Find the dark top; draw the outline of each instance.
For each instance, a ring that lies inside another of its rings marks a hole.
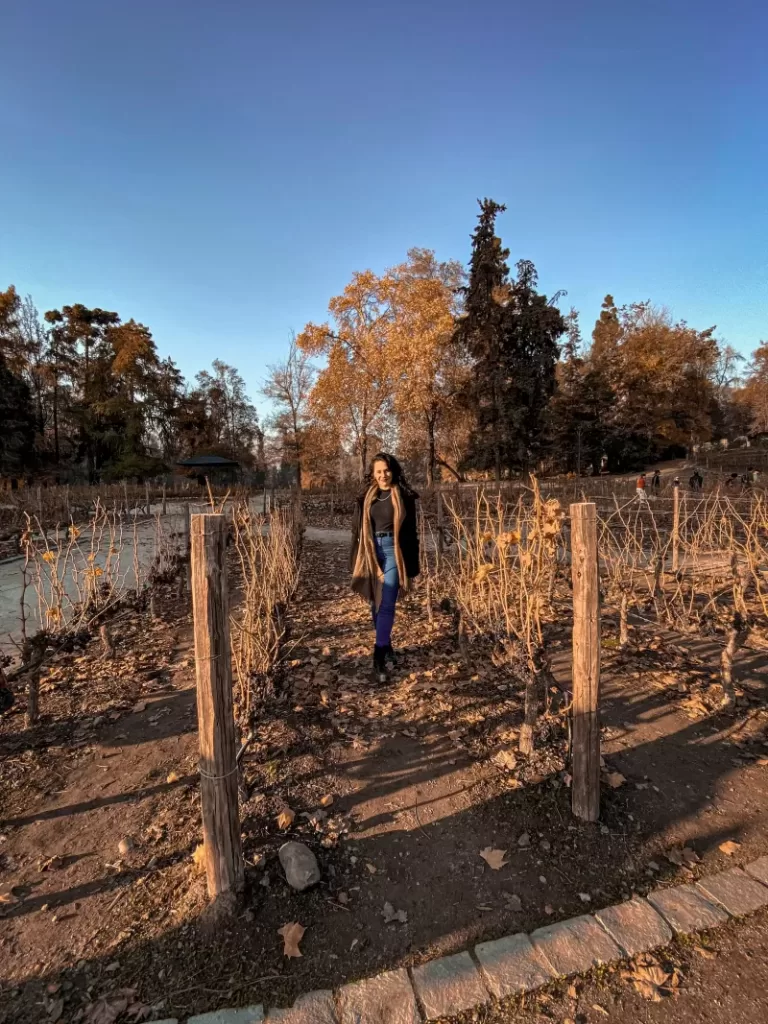
[[[414,580],[420,573],[419,555],[419,544],[415,497],[405,494],[401,491],[405,515],[399,532],[399,543],[403,556],[407,577]],[[357,499],[352,526],[352,540],[350,552],[350,572],[354,570],[361,534],[361,523],[364,494]],[[385,502],[373,503],[392,508],[391,499]]]
[[[392,494],[391,490],[379,491],[371,506],[371,517],[374,533],[387,532],[393,532],[394,528],[394,512],[392,498]]]

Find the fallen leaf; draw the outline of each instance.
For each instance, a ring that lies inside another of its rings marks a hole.
[[[377,873],[377,869],[375,865],[370,862],[366,862],[366,867],[368,871],[371,875],[375,875]]]
[[[305,933],[306,929],[296,922],[285,924],[277,933],[282,936],[284,941],[284,956],[292,959],[303,956],[299,949],[299,945]]]
[[[606,776],[606,780],[611,788],[616,789],[622,787],[626,782],[626,778],[619,772],[611,772]]]
[[[592,1004],[592,1009],[608,1018],[609,1014],[607,1010],[599,1004]]]
[[[14,893],[11,886],[0,888],[0,904],[6,904],[18,902],[18,898]]]
[[[514,911],[518,911],[522,910],[522,900],[518,895],[505,892],[502,894],[510,910]]]
[[[513,770],[517,765],[517,758],[515,752],[510,748],[506,748],[496,752],[491,758],[492,762],[503,769],[508,770]]]
[[[623,976],[632,982],[637,992],[644,998],[653,1002],[660,1002],[664,995],[669,995],[669,984],[672,979],[672,975],[664,971],[652,958],[649,957],[636,965],[631,972],[623,972]]]
[[[401,910],[397,911],[390,902],[385,902],[382,912],[382,915],[386,924],[395,923],[395,922],[404,924],[407,923],[407,912]]]
[[[140,701],[132,708],[132,713],[139,713],[143,712],[147,709],[148,703],[147,701]]]
[[[579,893],[579,899],[584,903],[591,903],[591,898],[590,894],[586,893]]]
[[[499,870],[506,865],[506,850],[500,850],[488,847],[480,851],[480,855],[493,870]]]
[[[321,798],[320,802],[320,806],[324,808],[331,806],[334,802],[334,798],[332,794],[327,794]]]
[[[171,771],[166,778],[166,782],[170,784],[179,781],[180,775],[175,771]]]
[[[295,812],[286,806],[280,813],[276,819],[278,828],[282,830],[285,830],[289,828],[295,819]]]
[[[64,858],[58,855],[56,855],[44,862],[39,866],[39,870],[42,872],[50,870],[56,870],[62,868],[64,865]]]
[[[741,844],[733,840],[729,840],[719,845],[719,850],[728,856],[731,856],[740,849]]]

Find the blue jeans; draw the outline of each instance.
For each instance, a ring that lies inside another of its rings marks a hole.
[[[395,555],[394,537],[390,536],[374,537],[376,554],[379,565],[384,573],[384,579],[381,600],[378,610],[372,605],[373,619],[376,632],[376,645],[382,647],[390,644],[399,587],[399,579]]]

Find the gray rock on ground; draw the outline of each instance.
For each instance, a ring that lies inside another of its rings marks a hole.
[[[321,877],[320,871],[315,855],[306,845],[293,841],[285,843],[280,849],[278,855],[288,883],[295,890],[302,891],[318,883]]]

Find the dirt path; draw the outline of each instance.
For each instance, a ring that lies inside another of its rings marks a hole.
[[[437,613],[431,625],[418,592],[400,607],[393,641],[403,660],[388,685],[374,687],[368,674],[372,636],[369,613],[347,589],[347,547],[308,539],[283,694],[266,709],[242,768],[241,817],[249,880],[242,913],[225,931],[204,925],[205,891],[190,856],[199,839],[199,806],[195,767],[194,696],[187,612],[169,597],[163,622],[126,621],[115,665],[98,663],[92,648],[66,656],[43,699],[44,722],[34,736],[23,732],[21,708],[1,725],[0,885],[11,897],[1,905],[0,958],[5,967],[0,1022],[51,1021],[43,1001],[66,993],[62,1021],[69,1022],[99,994],[115,1000],[121,988],[162,1017],[252,1001],[283,1004],[304,990],[337,985],[388,967],[415,962],[612,903],[661,883],[714,871],[768,852],[764,656],[750,653],[739,666],[746,679],[741,720],[692,719],[682,706],[714,670],[713,652],[700,651],[701,664],[652,632],[630,656],[612,647],[610,623],[605,629],[604,752],[608,771],[624,775],[624,785],[604,788],[601,824],[579,825],[570,817],[564,718],[554,713],[543,722],[550,738],[528,763],[514,755],[522,712],[518,684],[493,665],[483,647],[470,646],[468,666],[457,651],[450,616]],[[302,895],[287,887],[275,854],[287,837],[307,843],[318,857],[323,882]],[[570,635],[555,624],[548,638],[558,680],[567,690]],[[291,920],[306,927],[301,960],[284,960],[277,930]],[[670,863],[665,853],[686,843],[702,859],[689,870]],[[506,851],[506,866],[494,872],[478,854],[487,847]],[[297,816],[286,832],[275,821],[286,804]],[[728,859],[717,847],[731,837],[743,845]],[[128,835],[136,845],[123,856],[116,847]],[[45,996],[45,985],[63,986]]]

